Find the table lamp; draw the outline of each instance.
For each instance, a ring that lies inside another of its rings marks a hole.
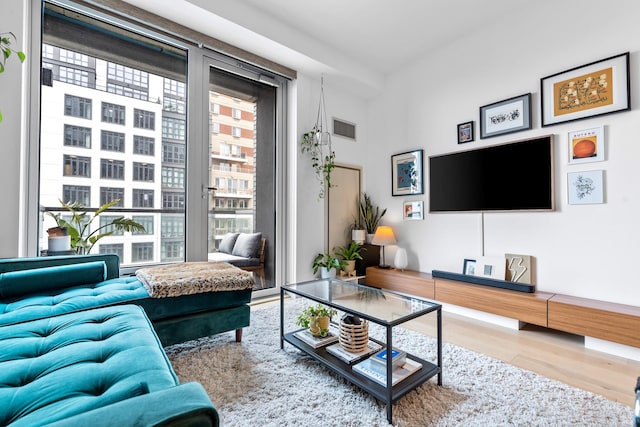
[[[396,243],[396,240],[392,228],[388,226],[378,226],[376,230],[373,238],[371,244],[382,246],[382,264],[379,265],[378,268],[389,269],[391,266],[385,263],[385,252],[384,250],[386,245],[392,245]]]

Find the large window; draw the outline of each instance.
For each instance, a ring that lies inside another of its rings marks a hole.
[[[281,130],[286,128],[286,80],[252,64],[245,67],[237,57],[232,63],[223,55],[179,37],[174,40],[167,34],[161,36],[138,24],[138,19],[119,15],[117,10],[102,9],[97,13],[85,13],[96,2],[85,2],[66,9],[75,0],[55,1],[43,0],[43,14],[34,13],[33,20],[44,19],[36,28],[42,28],[42,68],[48,70],[40,88],[32,97],[41,101],[39,114],[40,134],[32,139],[39,144],[39,150],[30,150],[41,162],[32,169],[39,173],[39,195],[33,197],[33,205],[41,208],[38,222],[28,223],[27,233],[39,232],[39,248],[28,242],[29,253],[47,249],[46,229],[53,226],[53,220],[44,212],[61,213],[60,200],[80,203],[91,213],[113,200],[119,200],[112,210],[100,213],[103,220],[91,223],[92,231],[115,215],[133,218],[145,226],[145,232],[113,234],[98,243],[93,252],[118,253],[123,267],[143,264],[208,258],[204,248],[211,250],[224,231],[263,232],[271,248],[267,275],[274,276],[276,244],[275,225],[287,223],[274,217],[274,212],[284,212],[283,205],[275,206],[276,185],[282,184],[285,174],[275,175],[276,147],[285,148]],[[196,69],[202,65],[210,72],[189,73],[192,79],[188,81],[187,69]],[[277,85],[260,83],[262,75]],[[222,194],[222,188],[239,194]],[[279,160],[286,171],[283,152]],[[215,181],[225,185],[216,191]],[[211,110],[202,111],[201,105],[209,105]],[[215,219],[225,222],[219,228]]]

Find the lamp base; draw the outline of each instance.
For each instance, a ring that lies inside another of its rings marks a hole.
[[[382,269],[391,269],[391,265],[381,264],[377,266],[377,268]]]

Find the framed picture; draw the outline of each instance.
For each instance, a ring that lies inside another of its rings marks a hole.
[[[475,269],[475,275],[477,276],[490,278],[500,280],[505,280],[506,274],[506,257],[493,257],[489,256],[487,257],[481,257],[477,259]]]
[[[564,71],[541,79],[541,102],[542,126],[549,126],[554,124],[623,111],[630,110],[630,95],[629,52]]]
[[[568,194],[568,202],[573,205],[580,204],[604,204],[603,170],[592,170],[594,171],[571,172],[567,174]]]
[[[458,144],[474,141],[474,121],[463,123],[457,125]]]
[[[604,144],[604,126],[577,131],[569,132],[568,137],[569,160],[569,164],[575,164],[602,161],[604,160],[604,153],[605,149]]]
[[[392,155],[391,159],[392,167],[392,195],[397,196],[423,194],[423,149],[418,150]]]
[[[533,284],[532,267],[532,257],[528,255],[504,254],[507,262],[505,280],[513,282],[528,284]]]
[[[424,210],[423,208],[424,204],[423,201],[409,201],[403,203],[403,219],[408,220],[423,220],[424,218],[423,214]]]
[[[468,275],[475,275],[475,270],[476,260],[470,259],[466,259],[464,260],[463,269],[463,274]]]
[[[532,124],[531,115],[531,94],[528,93],[523,95],[480,107],[480,138],[482,139],[511,133],[531,129]]]

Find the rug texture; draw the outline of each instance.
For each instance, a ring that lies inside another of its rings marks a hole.
[[[282,351],[279,346],[279,303],[251,309],[251,327],[244,329],[242,343],[235,343],[231,333],[214,336],[167,347],[166,351],[181,382],[196,381],[203,385],[220,414],[224,426],[388,426],[384,404],[337,376],[287,343]],[[437,386],[435,377],[397,401],[393,408],[393,426],[630,426],[633,418],[631,408],[486,356],[444,342],[443,347],[443,386]],[[394,329],[394,345],[429,360],[436,360],[435,339],[399,327]],[[287,328],[295,328],[293,322],[301,307],[299,300],[286,304]],[[374,329],[371,335],[382,334]]]

